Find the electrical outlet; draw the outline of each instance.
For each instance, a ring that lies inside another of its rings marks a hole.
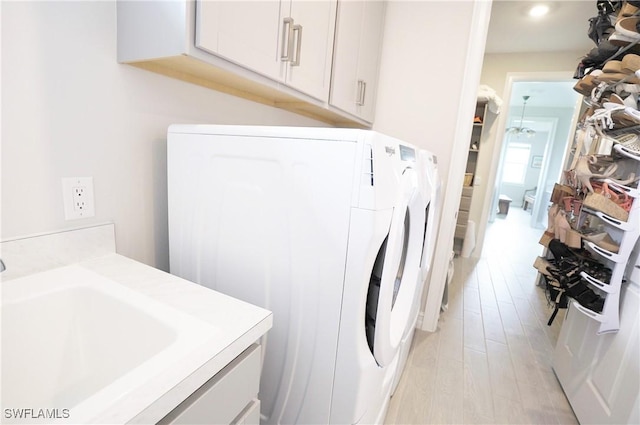
[[[62,183],[63,199],[64,205],[65,219],[70,220],[91,217],[95,216],[93,185],[93,181],[92,177],[76,177],[72,178],[63,178]]]

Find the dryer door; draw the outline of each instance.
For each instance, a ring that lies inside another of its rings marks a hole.
[[[373,354],[378,364],[384,367],[392,362],[398,350],[405,330],[411,320],[411,308],[417,293],[425,218],[424,202],[419,190],[417,173],[413,169],[407,168],[402,175],[400,197],[394,208],[390,229],[383,255],[379,292],[377,299],[375,327],[375,335],[373,343]]]

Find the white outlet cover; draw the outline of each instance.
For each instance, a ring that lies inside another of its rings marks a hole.
[[[93,186],[93,177],[72,177],[70,178],[62,178],[62,189],[64,209],[65,216],[65,220],[72,220],[86,218],[95,216],[95,212]],[[82,206],[78,204],[78,196],[74,196],[78,189],[81,189],[83,197],[81,201]]]

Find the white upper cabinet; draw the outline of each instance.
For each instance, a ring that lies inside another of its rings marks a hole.
[[[293,88],[321,100],[327,101],[330,86],[331,58],[335,23],[336,1],[308,1],[304,0],[292,1],[216,1],[198,0],[196,10],[196,46],[261,74],[280,81]]]
[[[383,0],[342,0],[338,6],[338,0],[164,0],[160,1],[116,0],[118,61],[161,74],[321,120],[335,126],[368,127],[372,124],[385,5]]]
[[[280,11],[280,2],[276,1],[205,1],[196,2],[196,25],[195,42],[197,47],[267,76],[276,79],[282,79],[281,70],[281,61],[277,54],[277,45],[280,39],[279,34],[281,28]]]
[[[376,91],[384,22],[385,2],[377,0],[361,1],[340,1],[338,5],[336,29],[336,38],[334,47],[332,85],[330,99],[330,105],[361,118],[369,122],[373,122]]]
[[[313,1],[300,0],[291,2],[290,16],[293,22],[292,56],[287,69],[287,84],[319,99],[328,100],[331,77],[331,64],[335,27],[336,7],[338,3],[334,0]]]

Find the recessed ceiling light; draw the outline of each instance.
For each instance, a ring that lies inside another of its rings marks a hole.
[[[549,6],[543,4],[539,4],[532,7],[529,11],[529,16],[535,18],[537,18],[546,15],[549,11]]]

